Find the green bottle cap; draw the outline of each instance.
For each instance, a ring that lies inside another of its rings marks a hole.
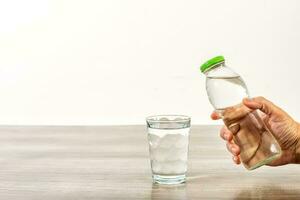
[[[203,73],[209,69],[213,67],[217,64],[224,62],[225,62],[225,60],[223,56],[217,56],[209,60],[203,64],[201,65],[200,69],[202,73]]]

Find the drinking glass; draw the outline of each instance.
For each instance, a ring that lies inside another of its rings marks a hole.
[[[190,117],[182,115],[157,115],[155,116],[151,116],[146,118],[148,134],[149,148],[153,182],[161,184],[177,184],[185,182],[186,178],[187,166],[188,154],[189,138],[189,134],[191,121]]]

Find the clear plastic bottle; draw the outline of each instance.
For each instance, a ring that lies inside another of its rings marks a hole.
[[[230,130],[234,130],[234,134],[233,139],[236,144],[238,144],[241,150],[240,157],[243,164],[247,169],[252,170],[268,163],[275,159],[281,155],[281,149],[274,137],[261,118],[257,110],[253,111],[249,109],[241,103],[243,98],[250,97],[245,83],[239,74],[238,74],[225,65],[225,60],[223,56],[218,56],[209,60],[201,66],[201,72],[206,75],[206,88],[210,103],[212,104],[216,111],[220,113],[225,124]]]

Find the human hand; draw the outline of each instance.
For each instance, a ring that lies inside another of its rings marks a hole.
[[[229,152],[233,153],[233,160],[236,164],[240,164],[240,147],[233,142],[233,135],[239,131],[239,126],[233,122],[246,116],[249,112],[259,109],[261,112],[261,116],[266,126],[270,130],[282,149],[282,155],[277,159],[268,164],[270,166],[277,166],[292,163],[300,163],[300,125],[294,120],[284,111],[280,108],[275,105],[271,102],[262,97],[258,97],[250,99],[243,99],[243,106],[240,107],[227,115],[226,116],[226,112],[223,116],[224,123],[229,127],[224,126],[220,131],[220,136],[226,141],[226,145]],[[212,112],[211,118],[214,120],[220,119],[222,117],[216,112]],[[236,126],[230,126],[230,124],[234,124]]]

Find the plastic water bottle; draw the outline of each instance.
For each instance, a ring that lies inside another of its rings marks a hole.
[[[249,109],[242,104],[242,99],[249,96],[248,90],[245,83],[241,77],[241,76],[225,65],[225,60],[223,56],[218,56],[209,60],[201,66],[201,72],[206,75],[206,89],[210,103],[221,116],[226,126],[231,130],[234,128],[239,130],[234,130],[233,140],[241,149],[240,157],[243,164],[247,169],[252,170],[268,163],[272,161],[281,155],[281,149],[274,137],[261,118],[257,110],[254,111]]]

